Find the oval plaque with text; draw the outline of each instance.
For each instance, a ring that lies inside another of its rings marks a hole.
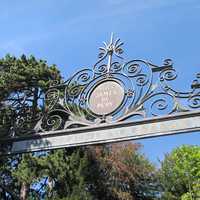
[[[106,115],[111,113],[115,111],[121,104],[124,98],[124,90],[120,84],[115,81],[109,80],[110,81],[105,81],[96,86],[91,93],[89,99],[89,106],[92,112],[98,115]]]

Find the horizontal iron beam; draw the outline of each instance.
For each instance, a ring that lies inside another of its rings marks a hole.
[[[8,154],[22,153],[27,152],[31,152],[43,150],[48,150],[61,148],[66,147],[87,145],[104,143],[124,141],[131,140],[154,137],[183,133],[198,131],[200,131],[200,111],[194,111],[192,112],[187,112],[171,115],[160,117],[149,118],[138,121],[132,122],[122,122],[114,124],[102,124],[98,126],[93,126],[81,128],[62,130],[56,131],[52,131],[30,136],[10,139],[11,140],[1,140],[0,143],[5,142],[12,143],[12,148]]]

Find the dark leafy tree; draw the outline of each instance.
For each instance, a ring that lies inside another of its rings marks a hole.
[[[42,101],[44,98],[44,92],[49,86],[50,82],[61,79],[60,74],[55,65],[49,67],[46,62],[47,61],[41,60],[37,61],[33,56],[27,57],[23,55],[18,59],[12,56],[7,55],[6,57],[0,60],[0,112],[0,132],[1,136],[17,135],[26,133],[32,130],[37,120],[38,120],[41,109]]]
[[[45,60],[36,60],[34,56],[27,57],[23,55],[19,58],[8,55],[6,57],[0,60],[0,138],[20,135],[32,131],[39,116],[42,108],[42,100],[44,97],[44,91],[48,88],[51,81],[60,80],[61,78],[60,74],[55,65],[48,66]],[[27,198],[27,192],[30,182],[25,179],[27,178],[21,179],[16,178],[13,175],[13,170],[17,169],[20,162],[26,172],[30,169],[25,167],[30,165],[29,159],[33,163],[35,158],[18,156],[10,158],[1,158],[0,184],[2,189],[0,194],[4,199],[8,198],[14,199],[18,198],[25,199]],[[4,146],[5,145],[1,145],[1,151]],[[28,173],[26,177],[29,177]]]
[[[92,174],[96,176],[95,181],[92,186],[93,192],[97,197],[97,199],[110,199],[131,200],[135,199],[140,200],[152,200],[157,198],[159,193],[159,183],[156,175],[156,171],[153,165],[138,151],[142,147],[138,144],[128,143],[121,143],[104,146],[98,146],[90,150],[93,156],[93,161],[92,165],[90,169],[94,169]],[[105,194],[103,198],[101,194]]]

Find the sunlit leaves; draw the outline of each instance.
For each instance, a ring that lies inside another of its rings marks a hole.
[[[184,145],[174,150],[173,150],[171,154],[166,155],[164,161],[162,162],[161,173],[161,181],[163,185],[164,193],[164,197],[163,198],[169,199],[169,197],[172,199],[178,200],[195,199],[194,196],[200,194],[197,194],[197,191],[200,191],[200,147],[198,146],[190,146]]]

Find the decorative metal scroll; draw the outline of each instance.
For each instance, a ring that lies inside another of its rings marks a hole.
[[[36,132],[71,128],[83,126],[97,125],[101,123],[113,123],[126,120],[137,120],[138,118],[155,117],[153,116],[169,115],[180,112],[186,112],[200,108],[200,72],[192,83],[190,92],[179,92],[172,87],[173,81],[177,78],[177,74],[173,66],[172,60],[166,59],[162,66],[157,66],[146,61],[142,60],[132,60],[125,63],[122,57],[123,51],[122,47],[123,43],[118,38],[115,42],[112,36],[109,44],[104,43],[104,47],[100,47],[99,59],[92,69],[83,69],[75,74],[65,82],[61,83],[53,83],[46,93],[45,100],[45,112],[34,128]]]

